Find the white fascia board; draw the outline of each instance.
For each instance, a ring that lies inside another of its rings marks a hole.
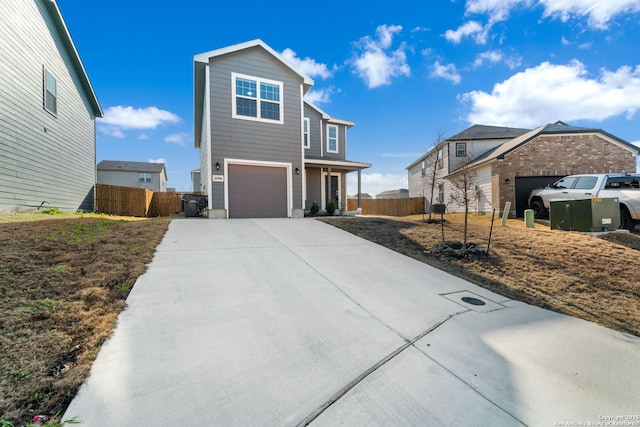
[[[260,39],[255,39],[253,40],[237,44],[198,54],[194,56],[194,62],[209,63],[211,58],[235,52],[254,47],[261,47],[289,68],[302,78],[305,89],[305,93],[314,85],[314,81],[307,75],[298,69],[290,62]]]

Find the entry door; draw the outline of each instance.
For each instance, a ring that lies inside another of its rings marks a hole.
[[[327,192],[325,196],[326,203],[325,207],[332,200],[333,200],[337,208],[339,205],[340,188],[339,183],[339,176],[335,175],[325,176],[325,188]]]

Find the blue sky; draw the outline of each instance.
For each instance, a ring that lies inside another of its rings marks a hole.
[[[449,137],[474,124],[533,128],[559,119],[573,125],[599,128],[640,146],[640,15],[640,0],[466,0],[337,2],[329,0],[316,4],[300,3],[298,9],[249,0],[240,3],[196,0],[112,0],[104,2],[57,0],[106,117],[97,123],[97,160],[161,161],[167,163],[169,186],[181,191],[191,190],[190,171],[198,167],[198,152],[193,146],[193,55],[258,38],[283,54],[314,79],[315,85],[308,97],[332,116],[357,123],[348,135],[348,159],[374,165],[363,172],[363,191],[374,195],[385,190],[407,187],[406,167],[433,146],[439,134]],[[356,192],[354,173],[348,183],[348,194]]]

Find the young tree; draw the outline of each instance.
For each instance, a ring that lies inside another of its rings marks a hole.
[[[444,145],[444,131],[440,130],[438,133],[437,138],[430,152],[434,153],[426,158],[425,159],[422,166],[423,196],[425,188],[429,190],[429,217],[428,222],[432,221],[433,206],[435,190],[439,177],[437,172],[441,169],[440,165],[442,162],[441,154],[439,154]]]
[[[463,251],[467,251],[468,233],[468,221],[469,209],[478,198],[477,189],[476,173],[472,170],[471,165],[473,158],[471,147],[466,147],[464,156],[457,155],[458,163],[455,175],[450,180],[452,187],[452,192],[451,197],[452,201],[456,202],[458,206],[464,206],[463,242]]]

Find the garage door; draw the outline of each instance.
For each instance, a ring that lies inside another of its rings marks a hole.
[[[228,170],[229,212],[229,218],[264,218],[287,217],[287,169],[283,167],[269,167],[246,165],[231,165]]]
[[[524,217],[524,210],[527,209],[528,197],[532,190],[539,188],[543,188],[548,185],[551,184],[561,178],[563,176],[541,176],[537,177],[516,177],[515,180],[516,202],[516,212],[518,217]]]

